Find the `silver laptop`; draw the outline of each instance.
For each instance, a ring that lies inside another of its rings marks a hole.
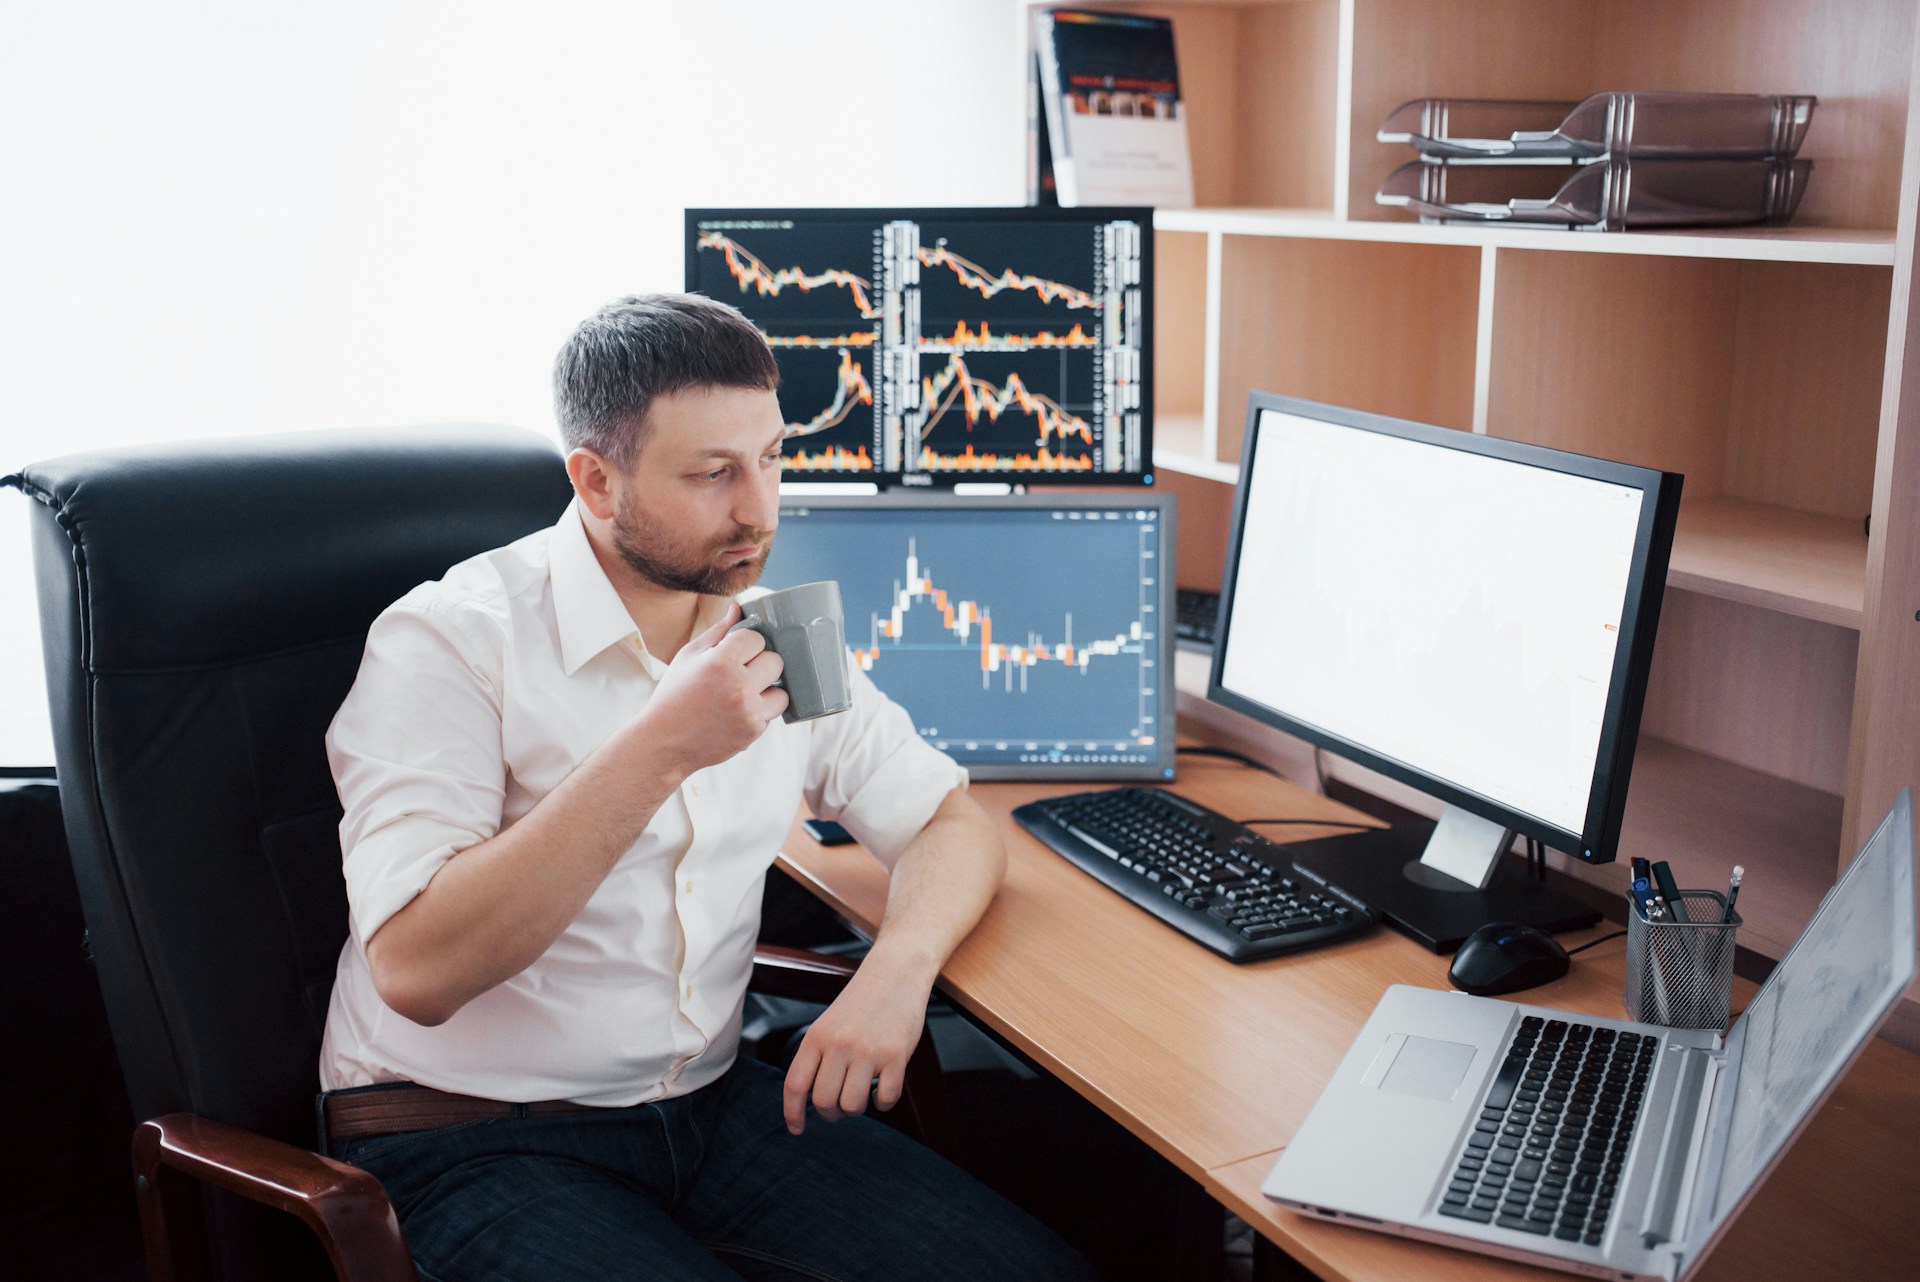
[[[1728,1035],[1596,1017],[1398,985],[1384,995],[1300,1130],[1262,1185],[1269,1198],[1318,1217],[1598,1277],[1675,1280],[1697,1266],[1854,1060],[1914,977],[1916,966],[1914,829],[1910,789],[1904,792]]]

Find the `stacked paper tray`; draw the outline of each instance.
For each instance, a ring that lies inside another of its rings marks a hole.
[[[1817,101],[1811,96],[1603,92],[1578,103],[1461,99],[1422,99],[1404,104],[1391,114],[1376,136],[1382,141],[1411,144],[1420,157],[1392,173],[1375,197],[1380,204],[1410,208],[1428,222],[1499,222],[1591,230],[1614,230],[1785,222],[1797,207],[1811,172],[1811,162],[1795,159]]]

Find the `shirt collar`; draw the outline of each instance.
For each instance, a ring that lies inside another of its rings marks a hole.
[[[612,645],[638,634],[638,629],[597,558],[588,539],[576,498],[558,520],[550,545],[550,582],[565,675],[572,676],[580,667]]]
[[[560,639],[563,670],[568,677],[608,648],[632,637],[645,649],[645,640],[600,563],[587,536],[577,497],[559,519],[550,542],[549,568],[553,605]],[[717,622],[730,601],[723,597],[702,597],[696,614],[695,635]]]

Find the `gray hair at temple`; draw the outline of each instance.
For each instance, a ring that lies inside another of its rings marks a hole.
[[[646,438],[648,410],[655,397],[701,387],[776,390],[780,376],[770,347],[754,324],[732,306],[695,294],[626,295],[605,305],[576,328],[556,357],[553,379],[556,418],[567,449],[589,448],[623,470],[631,466]]]

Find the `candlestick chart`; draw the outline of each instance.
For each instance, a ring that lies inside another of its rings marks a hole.
[[[916,507],[830,508],[795,504],[784,509],[763,582],[772,588],[829,577],[840,582],[851,661],[910,714],[923,737],[965,763],[1096,759],[1107,764],[1157,761],[1161,710],[1160,571],[1163,526],[1160,506],[1083,508],[1071,505],[952,509]]]
[[[1141,226],[1126,220],[1029,220],[1005,210],[990,218],[965,212],[803,211],[777,217],[703,216],[689,212],[689,288],[735,305],[755,323],[772,347],[781,372],[780,401],[792,440],[784,463],[789,473],[866,472],[876,479],[1057,476],[1125,479],[1149,467],[1143,384],[1146,351]]]

